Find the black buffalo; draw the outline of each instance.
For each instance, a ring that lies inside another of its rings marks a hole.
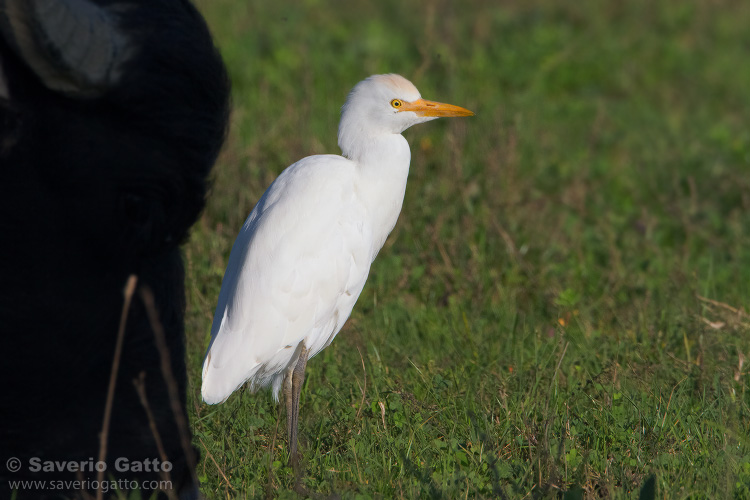
[[[0,382],[0,498],[8,498],[15,483],[18,498],[51,498],[96,495],[100,439],[126,284],[131,274],[138,278],[123,337],[106,445],[104,479],[170,480],[169,496],[189,498],[197,493],[193,467],[196,457],[185,422],[186,370],[184,356],[184,273],[179,247],[204,206],[208,175],[224,139],[228,114],[229,87],[226,71],[203,19],[187,0],[0,0]],[[78,481],[62,491],[23,486],[13,480]],[[167,349],[158,350],[154,328],[163,331]],[[145,390],[145,405],[133,382],[140,379]],[[150,482],[143,496],[162,486]],[[155,307],[146,307],[150,290]],[[119,483],[124,491],[135,483]],[[155,465],[166,458],[170,466]]]

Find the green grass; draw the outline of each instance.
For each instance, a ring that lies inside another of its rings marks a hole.
[[[214,32],[233,79],[234,109],[228,143],[214,171],[214,190],[186,248],[188,301],[189,404],[196,445],[203,455],[198,471],[208,498],[293,498],[284,421],[269,394],[239,391],[221,406],[207,406],[200,401],[200,370],[223,273],[234,238],[257,199],[283,168],[305,155],[337,152],[336,133],[340,107],[353,84],[373,73],[397,71],[413,81],[425,97],[474,109],[475,118],[437,121],[405,132],[412,148],[411,172],[401,219],[377,259],[351,319],[330,347],[308,363],[300,420],[307,488],[328,497],[354,498],[638,498],[642,486],[653,474],[658,498],[750,498],[750,369],[743,362],[750,348],[750,246],[750,3],[726,0],[606,2],[595,0],[573,2],[531,1],[418,2],[202,0],[198,3]]]

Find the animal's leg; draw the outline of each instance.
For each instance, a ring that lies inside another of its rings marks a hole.
[[[291,375],[291,391],[290,403],[291,411],[288,415],[288,427],[291,456],[292,463],[298,461],[298,424],[299,406],[302,386],[304,381],[304,377],[308,354],[307,348],[303,346],[295,367]]]
[[[295,490],[305,491],[301,484],[301,477],[299,465],[298,440],[298,421],[300,397],[304,379],[304,375],[309,352],[307,348],[303,344],[297,361],[293,369],[288,371],[285,382],[287,410],[287,423],[290,451],[290,462],[294,470],[295,476]]]

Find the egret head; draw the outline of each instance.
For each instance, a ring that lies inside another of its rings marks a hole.
[[[342,113],[339,129],[339,145],[346,156],[356,147],[357,142],[381,134],[399,134],[411,126],[441,117],[470,116],[474,113],[466,109],[453,105],[424,100],[415,86],[408,80],[398,74],[374,75],[358,83],[352,90],[342,108]]]

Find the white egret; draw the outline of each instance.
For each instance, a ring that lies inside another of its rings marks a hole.
[[[307,360],[329,345],[346,321],[364,286],[372,263],[396,223],[403,203],[410,160],[410,149],[401,132],[413,125],[442,117],[471,116],[473,112],[457,106],[424,100],[415,86],[401,75],[389,74],[372,76],[354,86],[342,109],[337,141],[344,155],[317,155],[304,158],[284,170],[263,195],[248,217],[233,246],[222,285],[211,331],[212,336],[203,365],[202,397],[209,405],[222,402],[247,381],[251,390],[271,386],[276,400],[280,389],[284,387],[291,461],[297,469],[297,424],[300,394]]]

